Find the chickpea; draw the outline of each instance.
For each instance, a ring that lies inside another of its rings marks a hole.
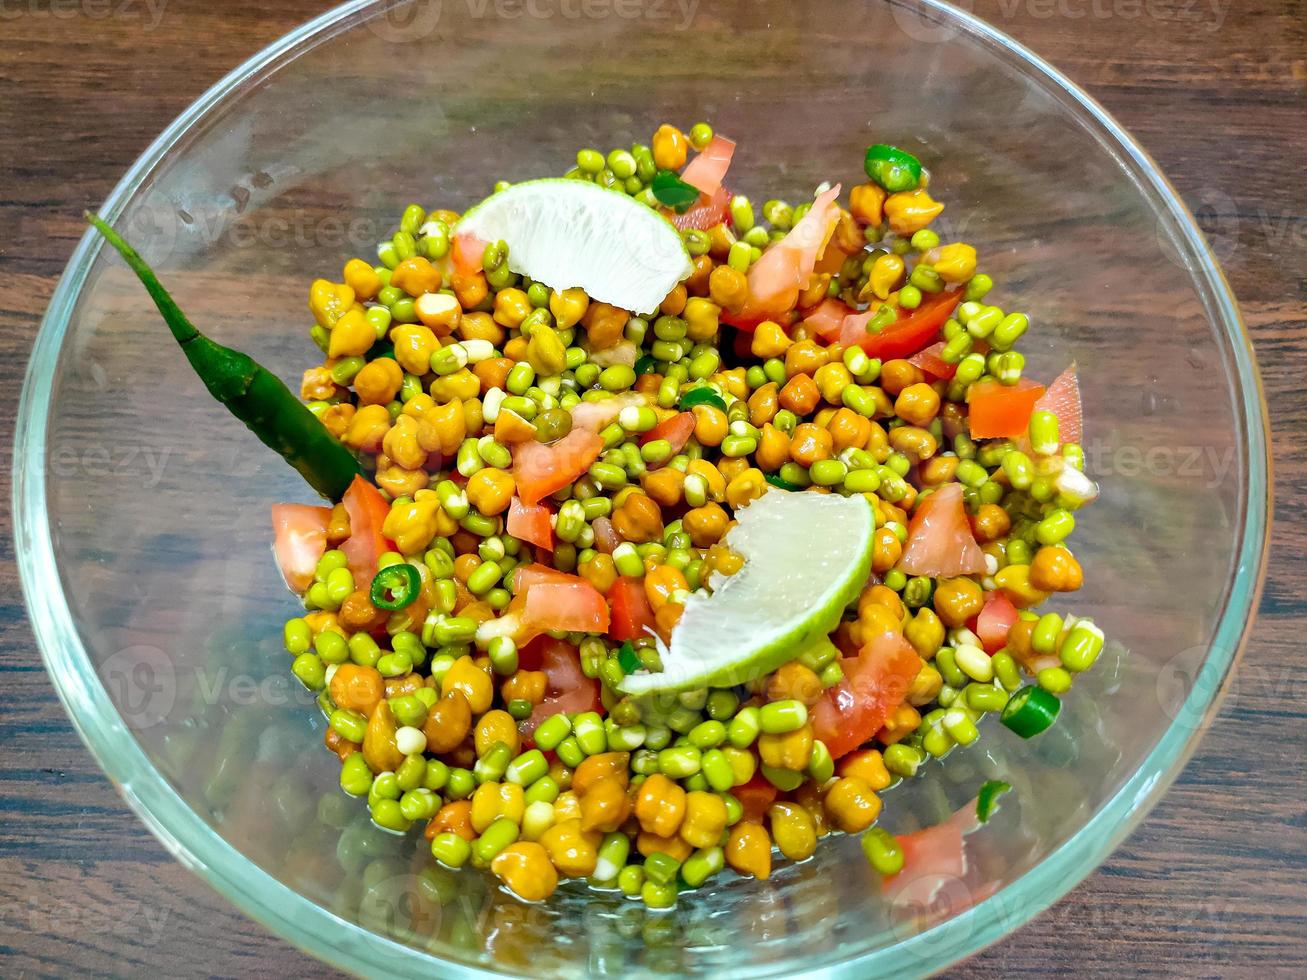
[[[881,801],[864,781],[854,776],[846,776],[836,780],[826,794],[824,801],[826,813],[837,828],[847,833],[859,833],[872,825],[880,813]]]
[[[583,830],[607,833],[616,831],[631,813],[631,801],[626,791],[625,781],[614,775],[609,775],[601,778],[591,785],[580,799],[581,813],[581,826]]]
[[[663,124],[655,131],[652,141],[652,151],[657,169],[675,171],[679,170],[685,165],[689,146],[686,136],[677,128],[668,124]]]
[[[456,272],[452,276],[450,285],[460,306],[464,310],[473,310],[480,306],[487,298],[489,294],[489,287],[483,272],[479,270],[470,274],[464,274]]]
[[[339,707],[356,711],[369,718],[384,694],[384,683],[380,673],[374,668],[344,662],[338,666],[328,687],[333,702]]]
[[[766,472],[774,472],[790,459],[791,439],[789,435],[769,423],[764,423],[758,447],[755,453],[755,461],[760,469]]]
[[[726,490],[726,501],[734,509],[738,509],[759,498],[767,489],[765,478],[761,470],[749,467],[742,470],[729,481]]]
[[[381,357],[367,363],[354,378],[354,387],[361,405],[385,405],[394,400],[403,382],[403,371],[396,360],[386,357]]]
[[[725,859],[732,869],[743,875],[751,876],[759,880],[766,880],[770,876],[772,842],[765,828],[758,824],[742,820],[731,827],[727,845],[725,851]]]
[[[646,574],[644,581],[644,590],[652,608],[656,613],[673,600],[677,592],[689,592],[688,582],[681,571],[671,565],[658,565]]]
[[[607,594],[615,583],[618,576],[615,569],[615,565],[611,556],[600,552],[595,557],[583,562],[578,566],[577,573],[603,594]]]
[[[767,680],[766,694],[769,701],[793,699],[801,701],[808,707],[813,707],[823,696],[823,687],[816,673],[799,661],[790,661],[778,668]]]
[[[842,405],[842,394],[846,386],[852,383],[852,375],[842,362],[832,362],[823,365],[817,369],[813,376],[814,380],[823,399],[828,403],[834,405]]]
[[[969,578],[961,577],[941,580],[936,588],[933,599],[934,608],[941,621],[948,627],[956,627],[964,625],[968,619],[978,614],[984,605],[984,595],[979,585]]]
[[[359,451],[376,453],[381,449],[385,435],[391,426],[390,416],[384,405],[372,404],[364,406],[356,411],[347,428],[342,440],[346,446]]]
[[[872,431],[872,422],[848,408],[840,408],[831,418],[826,427],[833,437],[833,452],[837,455],[846,449],[864,447]]]
[[[919,472],[923,486],[931,487],[944,485],[952,481],[956,472],[959,460],[956,456],[948,455],[935,456],[924,462]]]
[[[1010,517],[1002,507],[995,504],[982,504],[975,515],[970,518],[971,525],[976,538],[979,542],[984,543],[998,540],[1006,535],[1011,525]]]
[[[940,407],[940,399],[938,394],[929,384],[920,382],[909,385],[900,392],[895,402],[895,413],[911,425],[921,427],[927,426],[935,417]]]
[[[300,393],[302,399],[307,401],[320,400],[326,400],[337,396],[339,389],[333,379],[329,368],[322,366],[306,369],[302,377]]]
[[[542,671],[518,670],[504,681],[501,690],[505,702],[516,700],[522,700],[527,701],[534,705],[540,703],[545,696],[547,684],[547,675]]]
[[[538,842],[518,841],[503,849],[491,862],[491,870],[512,892],[525,901],[541,901],[553,894],[558,884],[557,873],[544,848]]]
[[[420,322],[432,331],[438,337],[447,337],[462,323],[462,310],[457,299],[453,296],[443,293],[432,292],[421,295],[416,302],[414,308]]]
[[[904,635],[916,652],[924,659],[932,659],[943,644],[945,636],[945,627],[933,610],[923,606],[905,626]]]
[[[756,390],[748,399],[749,422],[756,427],[760,427],[773,420],[779,408],[779,386],[774,382],[768,382]]]
[[[880,387],[888,394],[896,397],[903,391],[913,385],[925,383],[925,376],[921,369],[904,359],[893,359],[885,362],[882,366],[880,377]]]
[[[381,280],[371,265],[361,259],[353,258],[346,263],[343,270],[343,278],[346,285],[353,289],[356,301],[366,301],[375,298],[381,287]]]
[[[471,711],[478,715],[488,710],[493,698],[493,683],[486,673],[474,665],[470,656],[459,657],[445,674],[441,682],[442,694],[447,695],[453,691],[462,693]]]
[[[830,432],[812,423],[802,423],[796,427],[791,439],[790,454],[795,463],[805,466],[810,466],[814,463],[832,456],[833,438]]]
[[[815,823],[809,811],[799,804],[790,802],[778,802],[772,804],[768,810],[772,836],[778,848],[785,857],[795,861],[800,861],[810,857],[815,850],[817,839]]]
[[[716,543],[725,533],[730,519],[725,511],[717,502],[709,500],[704,506],[688,510],[683,518],[683,526],[695,547],[703,548]]]
[[[429,373],[431,356],[439,346],[435,333],[429,328],[420,324],[403,324],[391,330],[390,338],[394,346],[395,358],[406,372],[419,376]]]
[[[355,415],[356,409],[353,404],[345,402],[329,406],[320,416],[320,420],[330,433],[338,439],[342,439]]]
[[[709,300],[700,296],[694,296],[685,300],[682,314],[686,322],[688,339],[697,342],[709,342],[716,336],[720,328],[720,318],[721,308]],[[679,288],[686,288],[683,283]]]
[[[674,507],[682,501],[685,474],[671,466],[667,466],[658,469],[647,471],[641,479],[641,485],[650,498],[665,507]]]
[[[712,301],[728,312],[733,314],[741,312],[748,297],[748,286],[745,274],[727,265],[718,265],[712,270],[709,281],[709,291]]]
[[[934,201],[923,187],[910,191],[904,191],[888,195],[883,208],[891,230],[900,236],[912,234],[928,226],[944,209],[944,204]]]
[[[396,737],[397,727],[389,706],[385,700],[379,700],[370,715],[363,740],[362,751],[365,760],[373,773],[396,770],[404,758],[397,745]]]
[[[921,461],[931,458],[939,446],[933,435],[926,429],[913,426],[900,426],[891,430],[888,436],[890,445],[895,451],[903,453],[916,461]]]
[[[763,733],[758,737],[757,748],[761,761],[768,766],[796,771],[802,771],[807,765],[813,748],[814,736],[811,724],[806,724],[792,732],[780,734]]]
[[[555,823],[541,837],[539,843],[543,846],[555,868],[566,877],[580,878],[592,875],[597,864],[599,846],[602,842],[602,835],[598,832],[583,829],[581,820],[575,818]]]
[[[694,434],[696,439],[703,447],[719,447],[728,433],[728,422],[726,414],[714,405],[699,404],[692,406],[691,410],[695,420]]]
[[[516,756],[519,746],[519,737],[515,720],[506,710],[494,709],[481,716],[474,729],[474,742],[478,756],[484,755],[495,743],[500,742],[508,745],[512,754]]]
[[[821,398],[820,392],[813,378],[806,374],[793,374],[781,390],[779,397],[779,404],[799,416],[807,416],[815,410]]]
[[[450,752],[463,742],[471,728],[472,712],[469,702],[462,690],[451,687],[430,710],[423,727],[429,751],[438,754]]]
[[[895,566],[902,554],[902,546],[894,530],[886,527],[880,527],[875,532],[873,538],[873,570],[878,573],[884,573]]]
[[[759,324],[755,330],[751,343],[751,353],[756,357],[765,359],[784,356],[793,342],[780,325],[774,321],[768,320]]]
[[[685,812],[686,791],[676,783],[660,773],[654,773],[643,782],[638,790],[634,807],[634,813],[644,831],[662,838],[671,838],[679,829]]]
[[[468,433],[463,403],[460,399],[452,399],[444,404],[434,406],[424,413],[417,426],[417,438],[420,446],[428,453],[438,454],[443,457],[454,457]]]
[[[549,308],[559,329],[567,329],[581,321],[589,306],[589,299],[584,290],[577,286],[560,291],[551,289],[549,300]]]
[[[580,321],[585,329],[592,348],[596,350],[605,350],[617,344],[623,337],[626,324],[630,316],[627,311],[606,303],[591,303]]]
[[[515,483],[512,475],[506,471],[491,467],[486,467],[474,473],[468,480],[466,490],[469,502],[479,511],[486,516],[495,516],[507,510],[515,490]]]
[[[360,356],[367,352],[376,341],[375,329],[359,309],[350,309],[339,318],[331,331],[328,350],[329,356],[333,358]]]
[[[692,257],[693,272],[684,282],[690,295],[697,297],[706,297],[709,293],[709,282],[714,263],[711,257],[707,254]]]
[[[426,460],[427,454],[418,443],[417,432],[418,424],[413,418],[401,415],[383,438],[383,451],[397,465],[407,470],[417,470]]]
[[[854,186],[850,192],[850,212],[854,219],[863,225],[878,226],[883,222],[883,205],[887,194],[879,185],[870,182]]]
[[[1058,546],[1046,546],[1039,549],[1032,560],[1029,572],[1029,582],[1037,589],[1047,592],[1066,592],[1078,590],[1083,583],[1083,572],[1080,564],[1067,548]]]
[[[400,262],[391,273],[390,285],[402,290],[415,298],[427,293],[433,293],[440,289],[442,282],[441,274],[425,256],[414,256]]]

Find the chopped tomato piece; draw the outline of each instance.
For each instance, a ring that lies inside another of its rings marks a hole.
[[[968,392],[968,423],[972,438],[1019,438],[1027,433],[1030,417],[1037,402],[1044,393],[1044,387],[1026,378],[1020,378],[1016,385],[1008,386],[994,379],[983,380],[972,385]]]
[[[743,812],[741,819],[748,822],[762,823],[769,807],[775,800],[778,794],[777,788],[759,773],[755,772],[748,782],[733,788],[731,792],[741,804]]]
[[[604,442],[596,433],[580,428],[573,428],[564,438],[548,446],[535,442],[523,442],[513,448],[513,474],[519,496],[526,505],[534,505],[544,498],[573,482],[598,458],[604,447]]]
[[[804,326],[828,342],[837,339],[841,333],[843,322],[848,316],[855,315],[853,310],[848,305],[837,299],[827,298],[808,312],[803,321]]]
[[[977,617],[973,628],[982,642],[984,649],[991,654],[998,652],[1006,645],[1008,633],[1019,617],[1017,609],[1000,590],[988,594],[984,605]]]
[[[360,476],[356,476],[347,490],[342,501],[350,520],[350,535],[339,547],[345,554],[357,588],[367,588],[376,572],[378,558],[385,552],[395,550],[395,546],[382,533],[382,527],[389,512],[389,505],[376,487]]]
[[[570,411],[573,428],[581,428],[597,433],[616,420],[621,411],[628,406],[639,406],[647,404],[647,399],[639,392],[628,392],[596,402],[581,402]]]
[[[566,584],[588,584],[584,578],[557,570],[537,562],[519,567],[513,571],[515,595],[522,596],[526,589],[533,585],[541,583]]]
[[[1073,361],[1051,384],[1035,404],[1033,409],[1051,411],[1058,417],[1060,437],[1063,443],[1080,443],[1083,437],[1082,424],[1082,404],[1078,381],[1076,365]]]
[[[909,358],[910,363],[918,367],[927,374],[940,379],[952,379],[956,372],[957,366],[946,362],[940,356],[945,344],[940,340]]]
[[[571,632],[606,633],[609,627],[609,611],[603,596],[589,582],[569,583],[541,581],[525,590],[524,625],[529,630],[544,632],[560,630]]]
[[[760,259],[748,271],[748,298],[740,314],[725,316],[726,321],[744,330],[752,330],[763,320],[786,313],[794,307],[800,291],[808,286],[818,258],[823,253],[839,220],[838,196],[841,185],[835,185],[815,199],[810,209],[785,237],[766,249]]]
[[[529,645],[522,652],[533,647],[539,651],[538,668],[546,673],[546,696],[535,708],[530,716],[522,722],[518,729],[528,737],[544,719],[555,714],[603,710],[597,681],[585,677],[581,669],[578,650],[566,641],[543,638]]]
[[[478,272],[482,271],[483,254],[487,243],[473,235],[464,233],[455,236],[452,243],[451,256],[455,271],[462,275],[473,275]]]
[[[511,498],[506,524],[507,534],[525,541],[551,552],[554,544],[550,510],[546,505],[540,504],[527,505],[523,503],[518,496]]]
[[[282,575],[288,586],[297,593],[304,593],[312,583],[318,561],[326,551],[326,535],[331,516],[331,507],[291,504],[276,504],[271,507],[272,524],[275,534],[274,553]]]
[[[640,445],[661,439],[666,439],[671,445],[673,455],[680,452],[688,442],[695,428],[695,416],[690,412],[681,412],[660,423],[642,435]]]
[[[845,318],[839,342],[845,345],[859,344],[869,356],[886,360],[910,357],[932,344],[941,329],[961,300],[962,290],[949,290],[928,297],[913,311],[899,310],[898,319],[874,335],[866,330],[867,324],[874,314],[874,309]]]
[[[689,164],[681,173],[681,179],[704,194],[712,195],[717,192],[730,165],[736,144],[731,140],[715,134],[706,147]]]
[[[707,230],[725,222],[729,215],[729,207],[732,194],[724,187],[718,187],[713,194],[701,194],[695,204],[682,214],[677,214],[669,210],[664,212],[674,226],[680,230],[696,229]]]
[[[866,742],[883,726],[891,711],[903,702],[913,681],[921,669],[922,661],[911,646],[899,633],[886,632],[872,639],[855,658],[844,658],[839,661],[844,673],[844,679],[827,690],[810,712],[815,737],[824,742],[834,758],[839,758]]]
[[[960,885],[967,870],[964,835],[976,827],[975,806],[969,802],[942,823],[896,837],[905,858],[902,870],[884,883],[884,891],[898,904],[908,907],[930,907],[935,896],[942,888]],[[970,889],[963,889],[966,899],[976,900]]]
[[[656,628],[656,621],[641,580],[627,577],[618,579],[609,591],[608,596],[611,609],[610,638],[619,642],[643,638]]]
[[[987,567],[984,553],[973,537],[963,501],[963,490],[960,484],[953,483],[943,486],[920,499],[909,523],[907,541],[897,567],[906,574],[916,576],[944,577],[984,573]]]

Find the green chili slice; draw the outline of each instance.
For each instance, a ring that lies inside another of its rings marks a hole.
[[[767,483],[780,489],[791,491],[798,491],[804,488],[800,486],[790,482],[775,474],[766,474],[764,478]]]
[[[123,238],[95,214],[86,213],[86,218],[124,259],[147,290],[180,347],[212,396],[224,405],[266,445],[277,452],[300,473],[321,496],[339,502],[355,476],[361,473],[357,459],[338,441],[280,379],[245,354],[213,342],[194,327],[160,283],[155,273]]]
[[[985,824],[998,809],[998,798],[1012,789],[1009,783],[999,780],[988,780],[981,787],[977,796],[976,811],[978,820]]]
[[[679,401],[679,409],[687,410],[696,405],[712,405],[724,412],[728,410],[724,400],[710,387],[704,385],[689,389],[681,397]]]
[[[884,144],[876,144],[867,148],[864,167],[868,177],[890,193],[913,190],[919,185],[922,172],[921,164],[916,157],[897,147]]]
[[[421,589],[421,580],[416,567],[406,563],[399,563],[382,568],[373,579],[370,593],[371,603],[379,609],[391,611],[405,608],[415,601]]]
[[[624,674],[630,674],[641,669],[643,665],[630,640],[623,642],[617,653],[617,661]]]
[[[657,372],[657,360],[652,355],[646,354],[638,358],[634,365],[634,370],[637,375],[653,373]]]
[[[1054,695],[1036,686],[1026,686],[1017,691],[1009,700],[1000,717],[1001,723],[1025,739],[1029,738],[1042,732],[1049,728],[1057,718],[1061,705],[1059,699]]]
[[[674,209],[679,213],[684,213],[699,197],[699,190],[686,182],[673,172],[668,170],[661,170],[654,176],[651,186],[654,197],[661,203]]]

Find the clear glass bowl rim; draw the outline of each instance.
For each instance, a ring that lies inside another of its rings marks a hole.
[[[1237,568],[1202,674],[1161,739],[1134,774],[1079,832],[1018,880],[960,915],[893,946],[862,952],[820,973],[831,976],[916,975],[938,971],[1000,939],[1057,901],[1094,870],[1141,821],[1184,766],[1221,699],[1245,643],[1262,586],[1270,529],[1271,482],[1267,412],[1252,347],[1228,284],[1194,220],[1151,158],[1089,95],[1030,50],[969,13],[937,0],[886,0],[946,22],[987,47],[1055,99],[1108,149],[1175,235],[1210,320],[1219,325],[1238,382],[1234,407],[1247,473],[1246,514],[1239,538]],[[501,975],[443,960],[371,933],[311,902],[250,862],[189,808],[154,768],[100,686],[62,593],[45,506],[46,435],[56,365],[72,312],[103,243],[88,230],[74,250],[40,326],[26,374],[16,426],[13,499],[16,551],[27,611],[48,673],[78,733],[132,808],[173,855],[247,915],[313,955],[360,975],[408,975],[429,969],[435,961],[451,979]],[[174,146],[205,116],[305,49],[357,23],[378,0],[352,0],[300,26],[230,72],[180,115],[137,160],[108,197],[99,213],[110,223]],[[809,972],[799,959],[777,964],[776,975],[803,975]],[[966,938],[961,942],[940,942],[943,929]]]

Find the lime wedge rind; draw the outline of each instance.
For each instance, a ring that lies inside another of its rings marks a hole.
[[[693,271],[690,258],[678,231],[659,214],[625,194],[581,180],[549,178],[518,183],[496,193],[467,211],[455,227],[455,234],[470,234],[484,241],[504,240],[509,246],[508,268],[557,290],[579,287],[596,300],[639,313],[654,311],[670,291]]]
[[[711,596],[692,595],[663,655],[663,672],[630,674],[620,685],[622,692],[633,695],[735,685],[764,675],[796,656],[805,646],[835,629],[847,604],[859,594],[870,573],[875,514],[865,497],[795,493],[774,489],[736,514],[740,522],[730,531],[726,543],[746,557],[745,566],[735,575],[723,578]]]

